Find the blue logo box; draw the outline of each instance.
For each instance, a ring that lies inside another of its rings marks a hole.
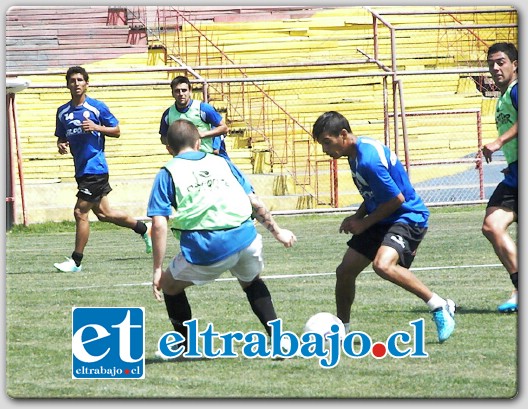
[[[138,307],[126,308],[72,307],[72,379],[144,379],[145,373],[145,330],[144,307]]]

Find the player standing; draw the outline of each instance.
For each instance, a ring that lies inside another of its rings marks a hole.
[[[175,99],[175,103],[165,110],[161,119],[159,132],[161,136],[160,139],[163,144],[167,145],[167,134],[168,128],[175,120],[184,119],[193,123],[198,129],[202,139],[200,150],[207,153],[214,153],[229,159],[225,147],[224,138],[228,131],[228,127],[222,117],[213,106],[205,102],[192,99],[192,87],[188,78],[184,76],[177,76],[172,80],[170,85],[172,94]]]

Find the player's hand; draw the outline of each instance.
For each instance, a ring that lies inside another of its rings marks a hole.
[[[157,286],[153,283],[152,285],[153,293],[155,299],[160,302],[163,298],[161,290],[161,288]]]
[[[92,121],[88,119],[85,119],[82,123],[82,128],[84,132],[88,132],[97,131],[97,125]]]
[[[162,298],[161,283],[160,285],[161,279],[161,269],[156,269],[153,273],[152,287],[154,298],[158,301],[162,301],[163,297]]]
[[[362,219],[359,219],[353,216],[349,216],[343,220],[340,226],[339,231],[340,233],[353,234],[358,234],[362,233],[365,229],[364,223],[363,223]]]
[[[497,151],[501,148],[501,144],[499,142],[495,141],[485,145],[482,149],[482,153],[486,161],[486,163],[490,163],[492,160],[492,154]]]
[[[274,236],[274,237],[286,247],[288,248],[293,246],[293,245],[297,240],[296,235],[295,237],[294,233],[289,230],[285,229],[279,229]]]
[[[69,142],[65,141],[67,142],[59,142],[57,143],[58,151],[61,155],[66,154],[69,152]]]

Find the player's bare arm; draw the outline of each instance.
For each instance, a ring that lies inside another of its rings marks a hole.
[[[167,240],[168,218],[165,216],[152,216],[152,227],[151,234],[153,250],[153,276],[152,280],[153,286],[153,295],[157,301],[162,301],[161,286],[161,279],[164,256],[165,258]]]
[[[494,141],[487,144],[482,148],[482,153],[486,160],[486,163],[490,163],[492,160],[492,154],[497,151],[501,149],[503,145],[518,137],[518,122],[515,122],[509,130],[507,131]]]
[[[219,125],[207,131],[200,131],[200,137],[202,138],[213,137],[227,134],[227,133],[229,129],[224,120],[222,120]]]
[[[291,247],[297,240],[295,235],[289,230],[280,228],[269,211],[259,197],[255,193],[248,194],[253,210],[252,216],[280,242],[286,247]]]

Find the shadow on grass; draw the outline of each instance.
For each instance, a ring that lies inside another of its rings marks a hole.
[[[516,313],[502,313],[498,312],[495,308],[491,307],[489,309],[475,308],[457,305],[455,316],[459,315],[478,314],[491,314],[503,316],[505,315],[508,316],[518,314]],[[430,314],[430,311],[422,309],[411,309],[407,312],[414,313]],[[384,312],[398,313],[402,313],[402,310],[384,310]]]

